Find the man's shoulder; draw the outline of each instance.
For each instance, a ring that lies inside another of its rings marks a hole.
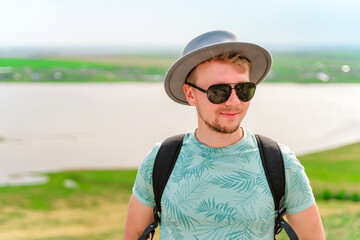
[[[171,138],[175,136],[181,135],[182,134],[179,134],[175,135],[169,136],[162,140],[155,143],[154,145],[149,151],[146,155],[144,161],[150,162],[148,161],[154,162],[155,159],[161,147],[165,140]],[[189,137],[190,133],[184,133],[185,137],[184,136],[184,141],[186,141]]]
[[[290,161],[298,160],[297,159],[295,154],[290,148],[290,147],[284,144],[279,142],[279,141],[271,136],[264,135],[262,134],[258,134],[264,136],[268,138],[269,138],[275,142],[276,142],[280,149],[283,157],[284,159],[285,164]],[[252,131],[246,130],[248,135],[248,139],[253,139],[254,142],[256,140],[255,136],[256,135],[251,132]]]
[[[142,163],[142,165],[153,165],[154,162],[157,154],[162,144],[162,141],[158,141],[160,142],[156,142],[153,147],[149,150],[144,159]]]
[[[286,145],[282,143],[278,143],[279,146],[285,161],[287,160],[285,159],[296,159],[296,156],[294,152]]]
[[[251,130],[245,129],[244,128],[244,132],[246,130],[249,139],[250,138],[256,140],[255,135],[260,135],[270,139],[278,144],[279,147],[283,155],[289,155],[294,154],[288,146],[284,144],[279,142],[277,139],[272,136],[265,135],[260,133],[255,134],[250,131]]]

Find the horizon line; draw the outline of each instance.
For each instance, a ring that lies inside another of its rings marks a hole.
[[[0,46],[0,56],[39,55],[111,55],[151,55],[155,54],[166,55],[181,55],[183,47],[172,45],[165,46],[155,45],[113,45],[98,44],[96,45],[77,45],[72,45],[29,46]],[[304,51],[360,51],[360,44],[331,44],[327,45],[313,44],[268,44],[264,45],[271,52]]]

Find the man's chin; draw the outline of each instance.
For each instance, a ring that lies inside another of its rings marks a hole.
[[[240,126],[240,123],[239,125],[232,128],[227,127],[229,126],[224,126],[217,124],[208,124],[207,122],[207,126],[212,130],[218,133],[225,134],[231,134],[239,130]]]
[[[218,133],[227,134],[231,134],[239,130],[239,127],[235,128],[237,129],[224,129]]]

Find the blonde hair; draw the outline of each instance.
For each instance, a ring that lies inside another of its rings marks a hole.
[[[249,71],[250,72],[252,65],[250,61],[243,55],[239,53],[233,52],[226,52],[220,55],[214,56],[208,60],[205,61],[201,63],[191,70],[189,74],[188,74],[186,78],[186,82],[193,83],[193,85],[196,81],[195,74],[197,66],[207,62],[211,62],[214,61],[233,65],[234,66],[241,72],[243,73],[247,71]]]

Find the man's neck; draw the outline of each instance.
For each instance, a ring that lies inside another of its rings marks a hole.
[[[195,136],[198,141],[210,147],[217,148],[229,146],[236,143],[242,139],[244,135],[243,129],[241,127],[236,131],[234,133],[228,134],[220,133],[215,131],[208,128],[207,129],[201,128],[199,127],[195,132]]]

